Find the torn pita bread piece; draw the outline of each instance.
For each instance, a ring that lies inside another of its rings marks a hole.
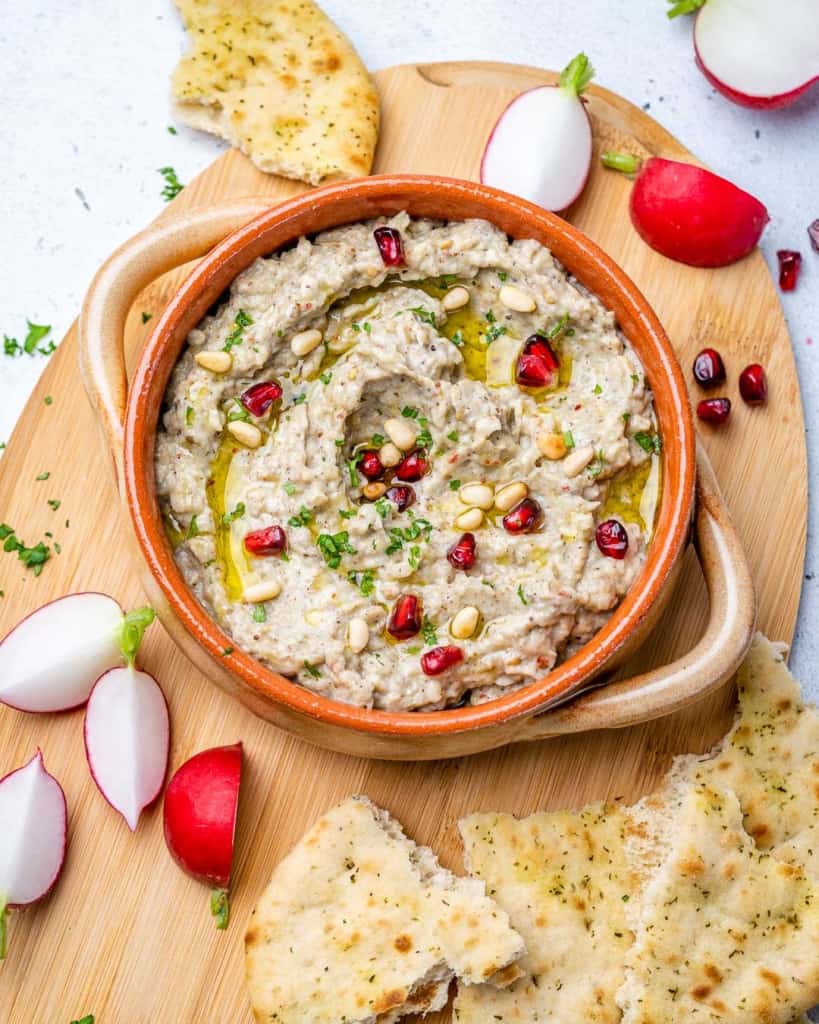
[[[799,684],[789,672],[785,661],[786,647],[757,634],[737,677],[739,700],[737,720],[725,739],[707,759],[688,756],[676,760],[671,773],[732,790],[737,794],[743,810],[746,829],[762,849],[772,848],[794,837],[812,824],[819,824],[819,712],[804,703]]]
[[[475,814],[459,822],[467,869],[486,884],[488,894],[496,899],[525,940],[528,952],[519,963],[524,976],[503,991],[486,986],[459,986],[454,1008],[454,1020],[461,1024],[499,1021],[526,1024],[533,1022],[616,1024],[621,1018],[614,996],[624,980],[624,959],[633,937],[624,913],[633,893],[633,879],[624,855],[624,833],[628,826],[627,817],[617,808],[598,804],[579,812],[540,813],[520,820],[506,814]]]
[[[503,985],[519,975],[513,965],[525,951],[523,940],[510,926],[507,914],[486,896],[483,882],[456,877],[441,866],[431,851],[410,841],[394,819],[363,797],[353,797],[324,814],[277,867],[253,914],[246,937],[246,972],[256,1021],[273,1024],[389,1024],[405,1014],[440,1009],[445,1005],[453,976],[469,984],[494,980]]]
[[[323,181],[368,175],[372,166],[379,125],[379,100],[371,78],[348,39],[311,0],[176,0],[191,46],[174,71],[172,83],[176,114],[191,126],[216,134],[242,150],[261,170],[317,185]]]
[[[635,938],[626,959],[626,980],[616,998],[623,1011],[623,1024],[736,1024],[788,1024],[819,1000],[819,889],[798,866],[787,864],[765,851],[759,851],[743,827],[741,806],[733,793],[704,785],[691,785],[682,798],[672,834],[667,838],[667,856],[642,893]]]

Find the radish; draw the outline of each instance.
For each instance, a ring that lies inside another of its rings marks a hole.
[[[141,811],[158,797],[166,774],[169,743],[169,713],[162,690],[152,676],[135,668],[135,659],[143,634],[156,616],[151,608],[142,608],[129,613],[124,619],[120,633],[120,652],[126,663],[125,667],[112,668],[99,677],[90,694],[86,711],[84,729],[86,754],[93,779],[107,801],[122,814],[131,831],[135,831]]]
[[[217,928],[227,928],[229,916],[228,891],[231,875],[242,763],[242,746],[240,742],[232,745],[208,749],[193,756],[178,769],[167,787],[164,804],[164,835],[169,851],[182,869],[196,879],[215,887],[211,896],[211,910],[216,918]]]
[[[6,956],[7,909],[11,907],[21,907],[35,902],[47,895],[57,881],[64,861],[67,839],[67,810],[64,792],[58,781],[46,771],[40,750],[28,763],[0,779],[0,960]]]
[[[653,156],[644,163],[631,192],[630,213],[635,228],[647,244],[668,258],[697,267],[719,267],[738,261],[755,247],[769,218],[765,206],[748,193],[709,171],[693,165]],[[614,161],[610,159],[608,165],[613,167]]]
[[[580,53],[563,69],[558,86],[540,86],[524,92],[511,101],[497,121],[486,144],[480,170],[480,182],[520,196],[552,211],[564,210],[581,194],[590,172],[592,153],[592,128],[581,94],[593,78],[594,70],[585,54]]]
[[[30,712],[51,712],[69,709],[85,703],[96,679],[108,668],[120,661],[119,636],[123,622],[123,611],[114,599],[104,594],[89,592],[69,595],[51,602],[22,620],[0,643],[0,701],[17,709]]]
[[[774,3],[769,0],[668,0],[673,4],[667,15],[672,17],[697,11],[694,33],[694,43],[697,64],[710,82],[724,95],[740,105],[760,109],[771,109],[785,106],[793,102],[819,80],[819,11],[815,0],[787,0],[783,3]]]

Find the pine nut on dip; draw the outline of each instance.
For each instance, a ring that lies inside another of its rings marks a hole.
[[[661,490],[661,441],[642,365],[607,309],[559,265],[546,247],[532,240],[513,241],[486,221],[435,222],[399,216],[334,229],[254,264],[237,277],[223,303],[192,331],[167,389],[156,454],[157,491],[177,561],[194,594],[243,650],[312,691],[365,708],[427,711],[492,699],[540,677],[592,638],[622,600],[644,564]],[[403,263],[381,248],[398,236]]]

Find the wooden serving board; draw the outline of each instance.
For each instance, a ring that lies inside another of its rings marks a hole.
[[[320,813],[350,793],[365,792],[398,816],[412,836],[436,849],[446,865],[461,867],[456,819],[468,811],[498,808],[520,814],[608,797],[635,798],[656,784],[673,751],[708,749],[729,724],[732,696],[728,689],[681,714],[642,727],[519,746],[461,760],[406,764],[367,762],[314,749],[256,718],[197,673],[156,625],[147,637],[141,661],[163,683],[172,714],[172,769],[203,747],[243,740],[246,754],[229,931],[219,933],[210,922],[207,890],[182,874],[164,849],[160,802],[144,815],[134,836],[101,797],[88,775],[83,749],[81,712],[36,717],[0,707],[0,775],[28,760],[40,745],[47,766],[64,783],[69,807],[69,853],[63,876],[50,899],[11,918],[9,956],[0,969],[0,1020],[15,1024],[61,1024],[91,1012],[99,1024],[247,1024],[251,1019],[243,984],[243,933],[254,903],[277,861]],[[568,217],[622,263],[657,308],[686,370],[696,350],[711,343],[721,351],[729,371],[728,393],[735,400],[738,370],[754,359],[767,366],[771,396],[767,408],[751,410],[737,400],[729,428],[702,434],[745,542],[758,589],[760,626],[771,636],[791,640],[799,601],[806,533],[806,450],[798,384],[778,295],[759,252],[725,270],[694,270],[666,260],[647,248],[632,229],[627,212],[630,182],[595,163],[591,180]],[[0,552],[0,633],[50,598],[84,589],[106,591],[130,607],[144,600],[126,556],[109,461],[80,385],[73,329],[54,355],[0,462],[0,517],[32,545],[49,531],[61,546],[37,579],[11,554]],[[383,129],[375,170],[476,176],[484,139],[498,113],[516,92],[556,78],[541,70],[497,64],[464,63],[391,68],[376,75],[383,101]],[[650,117],[621,98],[594,87],[589,93],[596,149],[615,148],[692,160],[691,155]],[[239,153],[231,150],[188,186],[162,216],[220,199],[263,194],[275,201],[302,188],[260,173]],[[690,553],[685,575],[663,623],[634,668],[659,662],[690,646],[705,623],[704,587]],[[182,276],[177,271],[148,288],[132,310],[127,338],[131,363],[145,335],[140,312],[157,313]]]

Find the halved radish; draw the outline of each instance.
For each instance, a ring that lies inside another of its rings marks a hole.
[[[122,814],[131,830],[135,831],[141,811],[157,798],[162,788],[167,766],[169,742],[169,713],[162,690],[152,676],[135,668],[135,658],[144,632],[156,616],[151,608],[141,608],[125,616],[121,633],[120,651],[126,662],[126,666],[111,669],[103,674],[94,685],[87,705],[84,728],[86,753],[92,777],[106,800]]]
[[[783,3],[773,3],[769,0],[671,0],[670,17],[697,11],[694,33],[694,41],[697,64],[714,87],[737,104],[760,109],[772,109],[792,103],[819,79],[819,10],[815,0],[787,0]]]
[[[69,595],[51,602],[26,617],[0,642],[0,701],[17,709],[30,712],[51,712],[69,709],[85,703],[96,680],[103,671],[120,661],[119,635],[123,622],[123,610],[114,599],[102,593],[87,592]]]
[[[215,887],[211,896],[211,908],[219,928],[226,928],[229,917],[228,889],[230,884],[242,765],[242,746],[241,742],[232,745],[208,749],[193,756],[177,770],[167,787],[164,804],[164,835],[169,851],[183,870],[198,880]]]
[[[592,128],[581,94],[593,78],[594,71],[585,54],[580,53],[563,69],[558,86],[542,86],[524,92],[511,101],[497,121],[486,144],[480,170],[481,182],[529,200],[553,211],[563,210],[571,204],[583,190],[590,171],[592,151]]]
[[[37,901],[48,894],[58,879],[64,860],[67,838],[67,810],[64,792],[55,778],[46,771],[40,750],[28,763],[0,779],[0,960],[6,956],[7,909],[11,907],[21,907]]]

